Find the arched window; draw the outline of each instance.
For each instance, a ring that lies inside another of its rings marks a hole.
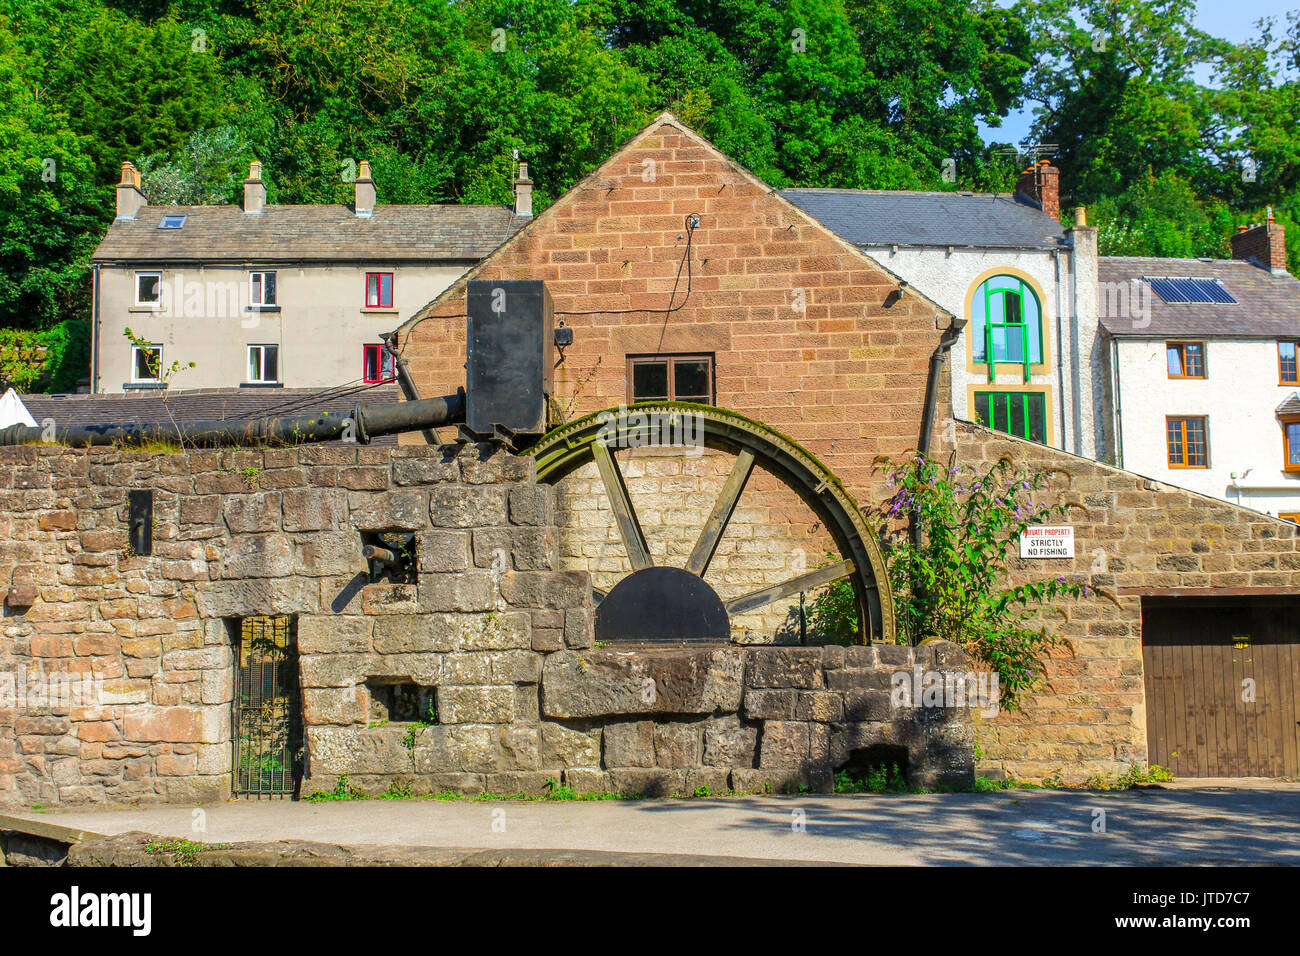
[[[1032,288],[1020,278],[1008,274],[990,277],[978,287],[972,299],[971,318],[974,363],[989,365],[989,381],[993,380],[995,366],[999,362],[1024,366],[1026,382],[1029,378],[1029,365],[1043,363],[1042,308]]]

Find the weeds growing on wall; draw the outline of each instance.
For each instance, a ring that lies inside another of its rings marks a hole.
[[[886,534],[886,552],[900,639],[915,645],[928,638],[941,638],[961,645],[973,659],[998,674],[1002,706],[1013,711],[1042,678],[1044,655],[1062,640],[1037,622],[1044,603],[1065,596],[1084,599],[1094,593],[1083,580],[1057,576],[1009,585],[1013,561],[1018,560],[1018,538],[1027,527],[1068,521],[1072,503],[1053,504],[1048,501],[1048,473],[1022,468],[1005,457],[983,471],[967,466],[947,467],[919,456],[906,461],[878,460],[893,495],[881,506],[879,515],[893,530]]]

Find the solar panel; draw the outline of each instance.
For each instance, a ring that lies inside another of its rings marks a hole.
[[[1176,304],[1183,303],[1202,303],[1235,304],[1236,300],[1223,287],[1217,279],[1180,277],[1149,277],[1143,277],[1156,294],[1166,303]]]

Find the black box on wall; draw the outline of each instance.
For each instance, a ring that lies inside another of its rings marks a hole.
[[[467,293],[467,378],[466,425],[471,432],[487,436],[497,425],[517,434],[536,435],[546,431],[548,401],[554,387],[554,324],[552,300],[543,280],[470,280]]]

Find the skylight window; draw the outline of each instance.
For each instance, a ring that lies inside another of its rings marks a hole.
[[[182,214],[163,214],[158,229],[181,229],[189,216]]]
[[[1232,297],[1217,279],[1178,277],[1154,277],[1146,276],[1145,280],[1163,301],[1170,304],[1201,303],[1235,304],[1236,300]]]

